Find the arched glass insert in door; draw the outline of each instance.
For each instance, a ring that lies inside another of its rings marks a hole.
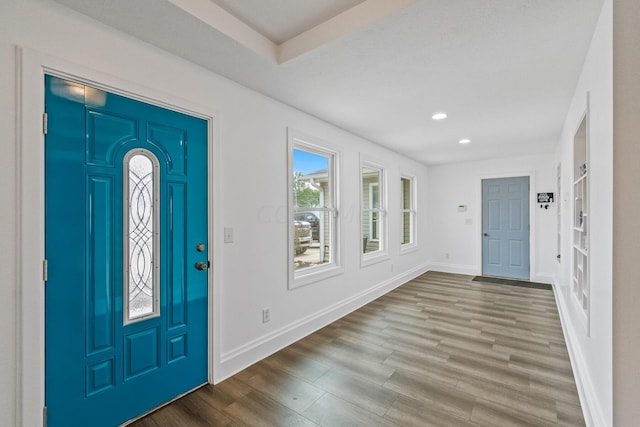
[[[123,295],[124,307],[124,323],[126,324],[159,315],[159,226],[158,222],[159,196],[159,164],[157,159],[149,150],[135,149],[126,154],[124,161],[124,240],[124,262],[125,270]]]

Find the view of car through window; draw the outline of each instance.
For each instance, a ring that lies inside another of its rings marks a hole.
[[[312,232],[312,239],[317,240],[319,239],[319,235],[320,221],[318,217],[314,213],[310,212],[300,212],[295,214],[294,219],[297,221],[301,221],[308,222],[311,228]]]
[[[295,227],[294,242],[295,254],[298,255],[304,254],[311,244],[312,240],[312,232],[311,227],[309,223],[304,221],[294,220],[294,229]]]
[[[323,153],[319,150],[308,150],[296,147],[293,151],[293,199],[294,253],[293,265],[295,272],[331,263],[333,239],[333,219],[330,213],[334,208],[332,192],[331,161],[332,155]]]

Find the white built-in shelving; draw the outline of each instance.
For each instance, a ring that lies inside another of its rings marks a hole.
[[[588,152],[588,108],[574,136],[573,145],[573,235],[572,243],[573,263],[572,286],[573,293],[584,313],[589,317],[590,297],[589,268],[589,178]]]

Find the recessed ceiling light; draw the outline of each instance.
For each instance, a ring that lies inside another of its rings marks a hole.
[[[471,142],[471,140],[467,138],[466,138],[459,140],[459,143],[462,144],[467,144]]]
[[[443,112],[439,112],[432,115],[432,117],[433,120],[442,120],[446,118],[447,116],[447,114]]]

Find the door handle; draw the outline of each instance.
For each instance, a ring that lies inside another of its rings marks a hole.
[[[483,236],[488,237],[489,235],[486,231],[485,233],[484,231]]]
[[[195,264],[195,268],[200,271],[207,270],[209,266],[208,263],[202,262],[198,262]]]

